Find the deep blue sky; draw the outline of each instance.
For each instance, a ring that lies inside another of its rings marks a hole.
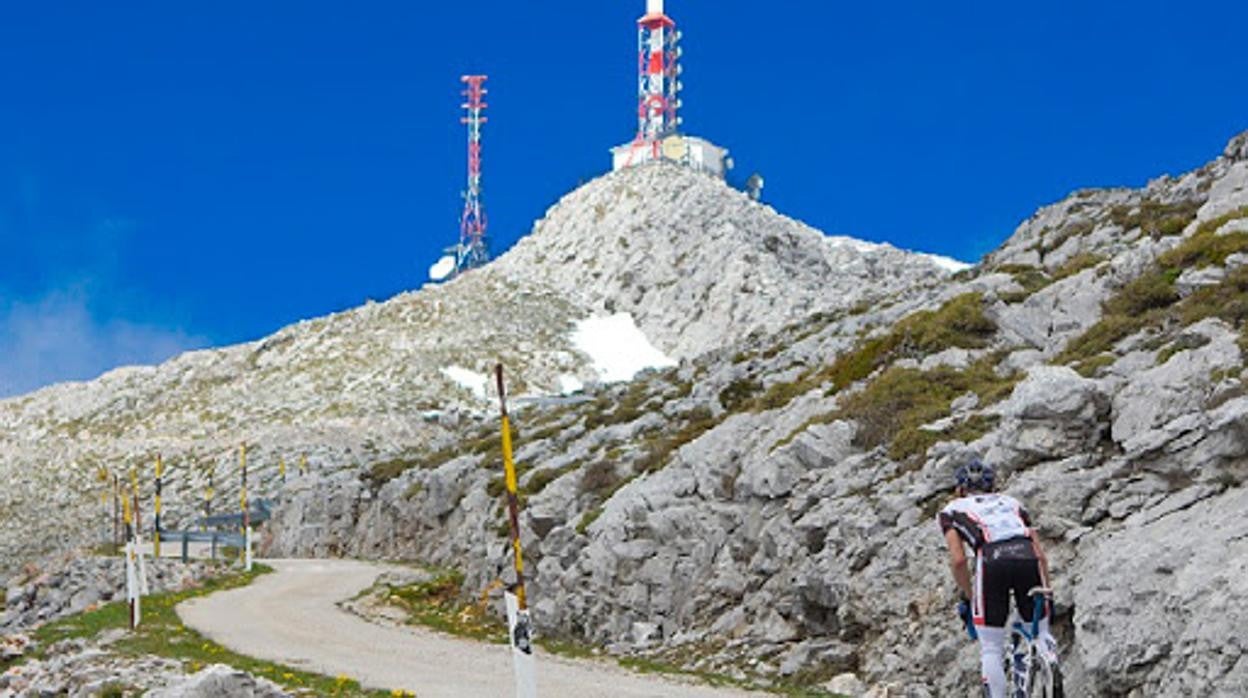
[[[162,359],[179,349],[258,338],[282,325],[418,286],[441,248],[455,241],[464,167],[457,78],[466,71],[491,74],[485,186],[496,253],[511,245],[562,194],[610,166],[607,148],[630,138],[634,127],[635,24],[644,0],[444,3],[440,2],[11,2],[0,13],[0,396],[58,380],[90,377],[115,364]],[[870,3],[667,0],[685,35],[686,129],[732,148],[740,180],[756,169],[767,177],[766,199],[778,209],[828,231],[974,260],[1003,240],[1034,209],[1082,186],[1142,184],[1156,174],[1188,170],[1214,157],[1233,134],[1248,127],[1248,3],[1172,1],[1003,3],[905,1]]]

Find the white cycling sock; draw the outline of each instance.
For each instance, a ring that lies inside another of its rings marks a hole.
[[[1003,662],[1005,629],[982,626],[976,626],[981,652],[981,664],[983,680],[988,688],[988,695],[992,698],[1005,698],[1007,685]]]

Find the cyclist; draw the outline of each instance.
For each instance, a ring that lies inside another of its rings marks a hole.
[[[958,610],[964,621],[974,624],[980,645],[984,695],[990,698],[1005,698],[1007,684],[1003,664],[1003,649],[1011,593],[1023,621],[1031,623],[1034,609],[1028,592],[1037,587],[1048,588],[1047,560],[1031,524],[1030,517],[1018,501],[1010,496],[993,492],[995,475],[991,467],[974,458],[956,470],[956,497],[936,517],[948,547],[951,571],[961,594]],[[1045,647],[1055,648],[1049,630],[1050,604],[1046,604],[1040,624],[1040,637]],[[969,544],[975,555],[973,574],[968,565],[965,548]]]

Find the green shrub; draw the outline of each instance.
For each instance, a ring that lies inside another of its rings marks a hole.
[[[926,372],[916,369],[892,367],[870,382],[861,392],[848,396],[834,417],[854,420],[858,426],[854,442],[863,449],[886,445],[892,458],[900,462],[922,454],[942,435],[928,433],[918,427],[949,415],[953,399],[968,392],[976,393],[983,405],[995,403],[1008,396],[1018,380],[1017,376],[999,377],[993,368],[999,357],[993,356],[981,360],[964,370],[942,367]],[[975,422],[970,429],[959,433],[968,437],[973,429],[987,427],[981,422]]]
[[[583,514],[576,527],[576,532],[581,535],[585,535],[588,527],[602,515],[603,509],[600,505],[587,511]]]
[[[1054,281],[1062,280],[1085,270],[1099,265],[1103,260],[1102,256],[1087,252],[1080,252],[1072,256],[1059,267],[1052,272],[1052,277]]]
[[[1125,230],[1131,230],[1138,227],[1145,233],[1155,238],[1180,234],[1195,217],[1201,205],[1199,201],[1185,201],[1169,204],[1165,204],[1152,200],[1145,200],[1137,207],[1123,205],[1114,207],[1110,212],[1110,219]]]
[[[761,383],[748,377],[745,377],[734,381],[720,391],[718,398],[721,405],[730,412],[734,412],[748,402],[756,395],[762,391],[763,387]]]
[[[615,463],[605,460],[593,463],[582,470],[577,490],[581,494],[595,494],[600,496],[612,492],[620,483],[620,477]]]
[[[1178,300],[1179,296],[1172,280],[1163,272],[1149,272],[1130,282],[1104,304],[1105,313],[1115,315],[1136,316],[1145,314],[1153,310],[1166,308]]]

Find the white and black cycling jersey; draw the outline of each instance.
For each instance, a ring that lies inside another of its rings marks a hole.
[[[946,506],[937,516],[942,533],[946,533],[951,529],[957,531],[961,538],[977,552],[985,545],[1014,539],[1031,537],[1031,524],[1030,517],[1017,500],[1007,495],[991,493],[970,495],[956,499]]]

